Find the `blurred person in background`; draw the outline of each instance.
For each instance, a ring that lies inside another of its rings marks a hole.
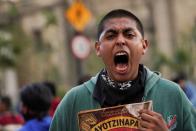
[[[0,126],[1,126],[0,130],[16,130],[24,124],[24,120],[22,116],[21,115],[17,113],[12,111],[11,108],[12,103],[10,97],[6,96],[2,96],[1,98],[0,96]]]
[[[139,111],[140,117],[140,123],[139,130],[144,131],[196,131],[196,111],[178,85],[171,81],[162,78],[160,73],[151,71],[150,69],[140,63],[147,50],[149,45],[147,40],[145,39],[143,26],[140,20],[135,15],[128,11],[123,9],[115,9],[106,14],[101,20],[98,26],[97,40],[95,44],[95,49],[97,56],[101,58],[105,66],[95,77],[93,77],[88,81],[81,85],[75,87],[68,91],[62,100],[55,113],[50,129],[50,131],[79,131],[78,120],[78,113],[81,111],[91,110],[133,103],[136,103],[151,100],[153,101],[153,110],[146,110],[144,109]]]
[[[90,79],[92,76],[88,74],[81,76],[78,80],[77,84],[79,85],[82,84],[87,81],[90,80]]]
[[[51,121],[52,118],[49,116],[48,112],[51,104],[52,96],[51,92],[44,84],[40,83],[32,83],[34,84],[30,84],[23,87],[20,93],[21,103],[21,113],[22,113],[24,118],[25,118],[26,123],[24,124],[22,128],[19,129],[19,131],[48,131]]]
[[[61,100],[61,98],[57,96],[57,92],[55,83],[54,83],[50,81],[44,81],[43,84],[47,87],[48,87],[52,94],[52,100],[51,105],[49,109],[49,114],[52,118],[57,107]]]
[[[181,72],[177,74],[175,78],[172,79],[172,81],[173,81],[178,84],[179,84],[181,88],[185,93],[188,98],[196,109],[196,85],[192,82],[187,79],[187,75],[183,72]]]

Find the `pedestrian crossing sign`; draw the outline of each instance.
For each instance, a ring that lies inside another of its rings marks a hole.
[[[77,31],[83,31],[85,27],[88,23],[90,21],[91,15],[90,11],[86,8],[82,2],[78,1],[77,1],[73,3],[68,9],[65,13],[65,16],[67,19],[71,24]]]

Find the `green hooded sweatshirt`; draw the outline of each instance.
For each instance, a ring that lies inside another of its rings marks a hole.
[[[143,101],[152,100],[153,102],[153,110],[161,114],[169,126],[169,131],[196,131],[196,111],[193,107],[190,102],[185,95],[178,85],[172,82],[162,78],[161,77],[160,73],[153,72],[146,68],[147,70],[147,75],[144,94]],[[70,90],[64,97],[58,107],[55,113],[52,123],[50,127],[50,131],[79,131],[78,124],[78,117],[77,119],[78,112],[85,110],[101,108],[99,103],[93,97],[93,91],[96,84],[97,79],[98,75],[94,76],[88,81],[81,85],[75,87]]]

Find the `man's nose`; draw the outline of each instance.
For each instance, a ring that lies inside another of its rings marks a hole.
[[[126,42],[124,36],[121,34],[119,34],[117,38],[116,43],[118,46],[122,46],[125,45]]]

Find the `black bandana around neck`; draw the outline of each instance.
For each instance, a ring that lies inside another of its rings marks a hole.
[[[120,89],[121,90],[125,90],[131,87],[132,85],[132,81],[122,82],[115,82],[114,80],[110,79],[110,78],[107,74],[106,70],[104,69],[101,74],[102,79],[110,86],[114,88]]]
[[[102,70],[99,75],[98,78],[93,95],[98,101],[100,103],[101,107],[107,107],[119,105],[123,104],[127,104],[131,103],[138,102],[142,101],[142,98],[144,93],[144,89],[146,77],[147,72],[143,65],[140,65],[139,68],[138,75],[136,79],[132,81],[122,82],[123,83],[116,82],[109,78],[105,70]]]

